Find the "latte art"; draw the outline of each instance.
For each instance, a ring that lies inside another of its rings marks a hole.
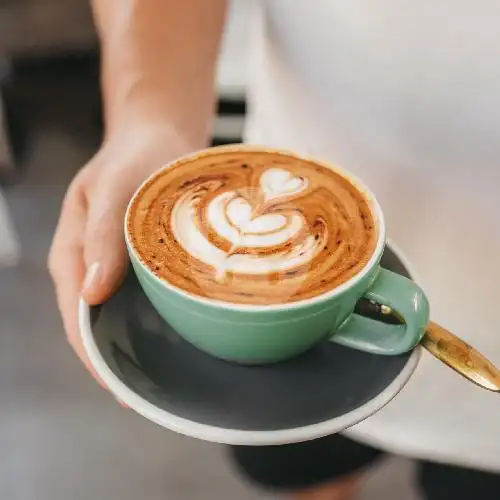
[[[291,269],[306,264],[314,258],[315,250],[319,251],[322,242],[311,235],[298,239],[299,234],[306,228],[306,219],[299,213],[279,209],[279,205],[272,206],[269,202],[285,197],[289,198],[303,191],[307,186],[307,180],[291,176],[289,172],[283,169],[273,168],[263,173],[260,179],[260,189],[253,190],[250,186],[241,186],[238,191],[227,191],[217,195],[217,191],[223,188],[223,184],[208,180],[199,182],[177,201],[173,209],[170,222],[174,236],[186,253],[204,263],[213,267],[218,281],[223,280],[227,273],[247,274],[252,275],[275,273]],[[210,241],[210,233],[217,239],[226,240],[219,247],[215,241]]]
[[[223,151],[181,161],[156,176],[139,191],[129,212],[128,225],[131,242],[141,259],[157,276],[190,293],[229,302],[259,304],[285,303],[301,300],[325,293],[346,281],[361,270],[373,253],[377,235],[368,202],[352,183],[339,174],[323,166],[280,153],[268,153],[245,151]]]

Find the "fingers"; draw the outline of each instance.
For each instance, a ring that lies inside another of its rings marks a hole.
[[[70,188],[64,201],[59,223],[54,237],[54,241],[49,255],[48,266],[55,285],[57,299],[68,341],[87,368],[101,385],[103,385],[99,379],[86,355],[82,342],[78,322],[78,303],[85,270],[83,258],[82,237],[84,233],[86,214],[85,199],[82,192],[76,188]]]
[[[128,197],[121,192],[112,193],[113,187],[107,186],[107,192],[95,192],[89,210],[85,234],[84,261],[86,265],[87,271],[82,291],[82,295],[89,304],[95,304],[103,302],[116,290],[124,276],[128,262],[123,230],[124,218]]]

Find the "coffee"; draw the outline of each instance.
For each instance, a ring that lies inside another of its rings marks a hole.
[[[366,197],[349,179],[323,165],[285,153],[225,148],[182,159],[152,177],[136,194],[128,212],[127,225],[129,241],[140,259],[157,277],[191,294],[227,302],[246,304],[283,304],[316,297],[332,290],[359,273],[373,255],[378,237],[376,224]]]

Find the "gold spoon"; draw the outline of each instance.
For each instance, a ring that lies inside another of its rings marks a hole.
[[[482,388],[495,392],[500,392],[500,371],[494,365],[475,349],[464,341],[460,339],[444,328],[430,321],[421,343],[423,347],[438,359],[466,378]]]
[[[425,349],[442,362],[473,383],[487,390],[495,392],[500,392],[500,370],[480,353],[470,345],[439,325],[430,321],[421,342],[421,344]],[[393,319],[402,320],[396,312],[389,307],[384,305],[379,305],[372,302],[365,303],[363,309],[370,314],[380,314],[384,316],[389,316]]]

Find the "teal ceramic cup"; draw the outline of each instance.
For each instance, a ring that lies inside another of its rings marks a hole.
[[[320,342],[331,341],[353,348],[380,355],[397,355],[410,350],[420,342],[429,320],[429,306],[425,294],[414,282],[382,268],[379,264],[386,241],[385,221],[380,206],[368,189],[350,174],[335,167],[336,171],[349,178],[368,199],[378,230],[378,238],[375,251],[366,266],[350,280],[329,292],[310,299],[278,305],[248,305],[218,301],[191,294],[159,278],[148,269],[132,246],[128,233],[127,219],[136,194],[130,202],[125,221],[125,236],[132,266],[145,293],[160,315],[188,342],[213,356],[238,363],[259,364],[281,361],[301,354]],[[362,298],[390,308],[405,322],[399,325],[388,324],[361,316],[353,312],[357,304]]]

